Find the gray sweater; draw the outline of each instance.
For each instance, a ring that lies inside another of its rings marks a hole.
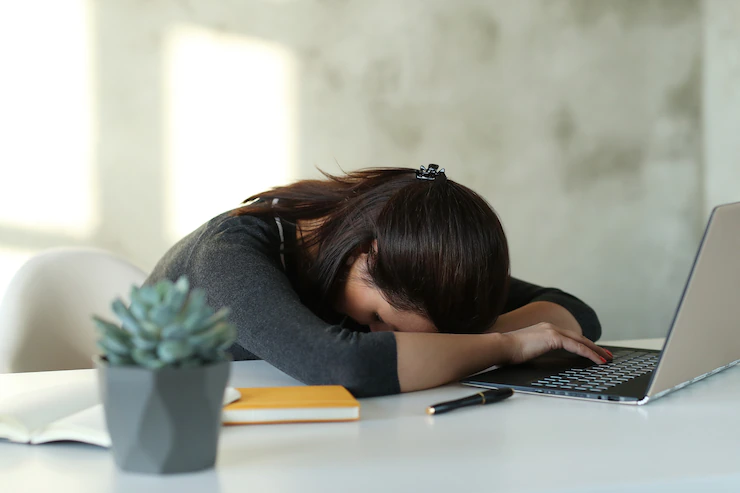
[[[307,384],[337,384],[345,386],[357,397],[399,393],[396,344],[393,332],[371,333],[338,316],[319,316],[306,305],[312,293],[303,293],[290,251],[295,245],[295,227],[286,221],[281,222],[286,249],[281,259],[281,232],[275,220],[246,216],[233,217],[225,213],[214,218],[175,244],[156,265],[145,283],[152,284],[162,279],[174,279],[187,274],[192,286],[204,288],[211,307],[229,306],[232,311],[230,319],[238,328],[237,341],[230,350],[234,360],[263,359],[287,374]],[[587,337],[595,341],[600,336],[600,324],[593,310],[576,298],[557,289],[540,287],[512,278],[509,296],[504,311],[510,311],[533,301],[550,301],[565,307],[578,321]]]

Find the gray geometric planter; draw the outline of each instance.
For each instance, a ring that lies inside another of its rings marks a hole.
[[[230,372],[230,360],[206,366],[180,369],[170,368],[154,370],[133,366],[109,366],[104,359],[95,358],[99,377],[98,381],[105,412],[106,423],[111,437],[114,460],[120,469],[133,472],[155,474],[167,474],[197,471],[214,467],[216,459],[224,393]]]

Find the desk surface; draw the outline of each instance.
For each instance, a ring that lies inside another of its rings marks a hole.
[[[308,492],[346,491],[359,492],[417,491],[510,492],[554,491],[599,492],[645,491],[655,492],[740,491],[740,365],[642,407],[518,394],[499,404],[469,408],[436,417],[427,416],[424,411],[429,404],[470,394],[472,389],[458,385],[401,395],[361,400],[362,420],[350,423],[259,425],[223,428],[216,470],[206,472],[162,477],[129,474],[117,471],[108,450],[82,444],[62,443],[33,446],[0,442],[0,491],[11,493],[46,491],[83,493],[176,491],[181,493]],[[269,386],[296,385],[296,381],[263,362],[233,363],[232,386]],[[49,382],[95,379],[93,370],[0,375],[0,399],[19,392],[29,380]],[[641,347],[656,347],[659,341],[642,341]]]

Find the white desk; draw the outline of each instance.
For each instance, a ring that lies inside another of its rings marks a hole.
[[[133,475],[117,471],[107,450],[81,444],[63,443],[33,446],[0,442],[0,493],[70,492],[81,493],[141,493],[171,491],[179,493],[320,492],[511,492],[556,491],[598,492],[647,491],[655,492],[740,491],[740,365],[642,407],[517,394],[503,403],[460,410],[432,418],[423,412],[428,404],[470,394],[472,389],[458,385],[409,394],[362,400],[362,420],[352,423],[264,425],[223,428],[216,470],[206,472],[165,477]],[[288,386],[297,382],[263,362],[238,362],[233,365],[232,386]],[[57,381],[95,378],[92,370],[0,375],[0,398],[19,392],[27,381]]]

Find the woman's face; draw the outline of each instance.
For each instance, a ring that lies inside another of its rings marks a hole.
[[[372,332],[396,331],[401,332],[436,332],[436,328],[430,320],[414,312],[397,310],[384,299],[379,289],[369,285],[365,279],[367,254],[360,254],[351,264],[346,283],[340,293],[336,308],[339,312],[349,316],[358,323],[369,326]]]

